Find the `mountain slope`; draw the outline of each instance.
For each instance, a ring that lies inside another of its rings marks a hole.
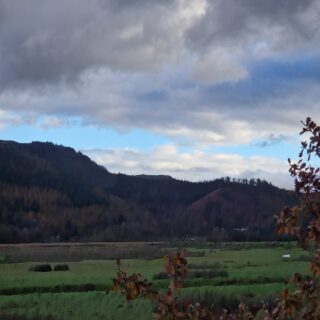
[[[76,152],[72,149],[47,143],[18,144],[14,142],[0,141],[0,242],[40,241],[73,240],[77,239],[102,241],[117,240],[143,239],[157,230],[157,224],[148,211],[132,202],[123,200],[104,191],[105,187],[111,184],[114,178],[106,169],[96,164],[83,154]]]
[[[273,237],[273,217],[284,205],[291,205],[297,202],[296,196],[292,192],[280,189],[264,181],[256,180],[235,181],[228,178],[198,183],[177,180],[167,176],[158,176],[113,174],[92,161],[86,156],[70,148],[46,143],[34,142],[30,144],[22,144],[10,141],[0,141],[0,242],[74,240],[92,240],[96,241],[119,240],[144,240],[167,237],[204,236],[210,239],[267,239]]]
[[[67,193],[76,203],[83,204],[87,202],[98,201],[92,189],[95,187],[103,187],[111,183],[114,176],[104,168],[91,161],[88,157],[70,148],[54,145],[51,143],[43,143],[35,142],[28,144],[21,144],[14,142],[0,141],[0,159],[1,181],[26,186],[37,186],[56,189]]]

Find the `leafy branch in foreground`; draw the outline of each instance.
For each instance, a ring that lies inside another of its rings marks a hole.
[[[295,189],[301,200],[300,205],[292,208],[286,208],[276,217],[277,223],[276,232],[297,236],[301,247],[313,249],[313,256],[310,265],[312,277],[306,281],[299,273],[294,274],[287,282],[293,285],[294,289],[285,289],[274,303],[273,307],[269,308],[263,306],[259,312],[252,313],[245,304],[241,303],[236,311],[232,312],[225,310],[214,310],[213,308],[203,307],[200,303],[179,305],[177,299],[178,290],[183,286],[183,280],[186,276],[188,271],[184,251],[179,251],[166,257],[165,270],[170,280],[167,293],[163,293],[152,288],[152,284],[143,279],[140,274],[129,275],[120,269],[120,265],[118,261],[118,269],[113,288],[125,295],[128,301],[140,297],[148,299],[156,304],[155,319],[162,320],[241,320],[252,320],[258,316],[266,320],[289,320],[300,319],[309,320],[320,319],[320,288],[319,284],[320,268],[320,168],[311,164],[320,160],[320,127],[308,117],[303,124],[301,135],[307,135],[307,140],[301,142],[301,150],[296,164],[289,159],[289,172],[295,179]]]

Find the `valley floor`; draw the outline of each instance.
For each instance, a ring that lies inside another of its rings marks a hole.
[[[114,259],[97,260],[87,259],[80,259],[86,257],[76,256],[81,260],[75,261],[60,260],[67,255],[59,256],[62,251],[57,251],[56,259],[46,253],[47,247],[43,246],[34,247],[34,256],[29,246],[31,261],[22,262],[18,251],[10,252],[0,247],[0,319],[52,319],[57,320],[72,319],[87,320],[110,319],[114,320],[121,319],[151,319],[152,305],[146,301],[140,300],[127,304],[121,296],[110,291],[116,265]],[[189,255],[188,259],[189,275],[185,281],[181,296],[185,299],[206,302],[212,302],[218,306],[237,304],[238,300],[257,301],[264,299],[275,299],[276,293],[285,287],[284,281],[296,272],[308,275],[308,253],[298,249],[294,243],[274,243],[270,244],[248,243],[234,243],[221,245],[206,244],[202,246],[188,248]],[[110,250],[117,256],[117,247],[122,256],[122,267],[129,272],[139,272],[147,279],[152,281],[155,286],[165,290],[168,283],[162,273],[164,259],[157,256],[166,250],[161,243],[141,243],[137,245],[122,243],[109,248],[96,244],[101,250]],[[68,264],[70,271],[50,272],[29,272],[30,267],[36,264],[35,260],[36,254],[41,254],[41,249],[53,268],[58,262],[64,262]],[[141,257],[140,245],[155,249],[152,255],[150,249],[146,257]],[[71,256],[73,251],[79,253],[76,244],[64,248]],[[139,259],[134,258],[134,249],[138,246]],[[130,248],[127,259],[125,259],[124,248]],[[283,254],[292,254],[290,259],[283,259]],[[24,260],[28,260],[23,250],[20,250]],[[7,256],[12,260],[11,264],[6,261]]]

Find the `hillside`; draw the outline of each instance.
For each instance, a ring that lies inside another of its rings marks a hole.
[[[1,141],[0,149],[0,242],[43,241],[72,240],[76,239],[101,241],[149,237],[156,229],[157,224],[148,211],[129,201],[123,200],[104,191],[105,187],[113,183],[114,175],[110,174],[107,170],[91,161],[88,157],[69,148],[54,145],[50,143],[41,143],[21,144]]]
[[[213,240],[273,239],[273,217],[283,206],[294,204],[297,200],[293,193],[276,187],[264,181],[256,180],[246,180],[238,181],[227,178],[197,183],[177,180],[168,176],[149,176],[145,175],[133,176],[111,173],[91,160],[86,156],[70,148],[47,143],[34,142],[29,144],[22,144],[10,141],[0,141],[0,242],[56,241],[61,240],[74,241],[145,240],[171,237],[204,236]]]

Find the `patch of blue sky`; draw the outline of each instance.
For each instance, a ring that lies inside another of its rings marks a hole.
[[[255,141],[251,143],[244,145],[229,146],[225,146],[213,147],[207,150],[207,152],[214,153],[237,154],[244,157],[252,157],[254,156],[276,158],[287,161],[288,157],[295,159],[299,153],[300,149],[299,143],[292,143],[283,141],[276,144],[266,146],[262,146],[264,141]]]
[[[288,57],[284,58],[275,60],[265,60],[253,63],[250,67],[249,65],[250,70],[251,78],[256,79],[260,78],[269,79],[283,79],[296,82],[306,79],[315,80],[320,80],[320,57],[311,55],[304,55],[300,56]]]
[[[150,91],[147,91],[143,93],[141,93],[137,95],[137,99],[142,100],[146,102],[164,102],[168,100],[168,93],[164,90],[154,90]]]
[[[288,57],[284,59],[273,60],[267,59],[260,61],[254,61],[247,65],[248,75],[245,79],[234,82],[230,82],[202,87],[203,99],[213,99],[217,102],[230,103],[237,107],[243,107],[246,105],[251,108],[254,103],[262,100],[271,99],[276,95],[288,94],[292,93],[292,87],[303,90],[303,86],[307,85],[311,82],[320,82],[320,56],[315,56],[306,55],[302,56]]]
[[[44,128],[26,125],[12,126],[7,126],[1,129],[0,130],[0,139],[5,140],[12,140],[23,143],[27,143],[33,141],[40,141],[44,142],[49,141],[54,143],[72,147],[77,149],[96,148],[106,149],[115,148],[128,148],[137,149],[142,151],[146,151],[150,150],[157,145],[169,143],[167,138],[159,135],[150,133],[140,129],[136,129],[123,133],[118,132],[114,129],[91,126],[87,126],[79,124],[77,124],[62,126],[54,128]]]

